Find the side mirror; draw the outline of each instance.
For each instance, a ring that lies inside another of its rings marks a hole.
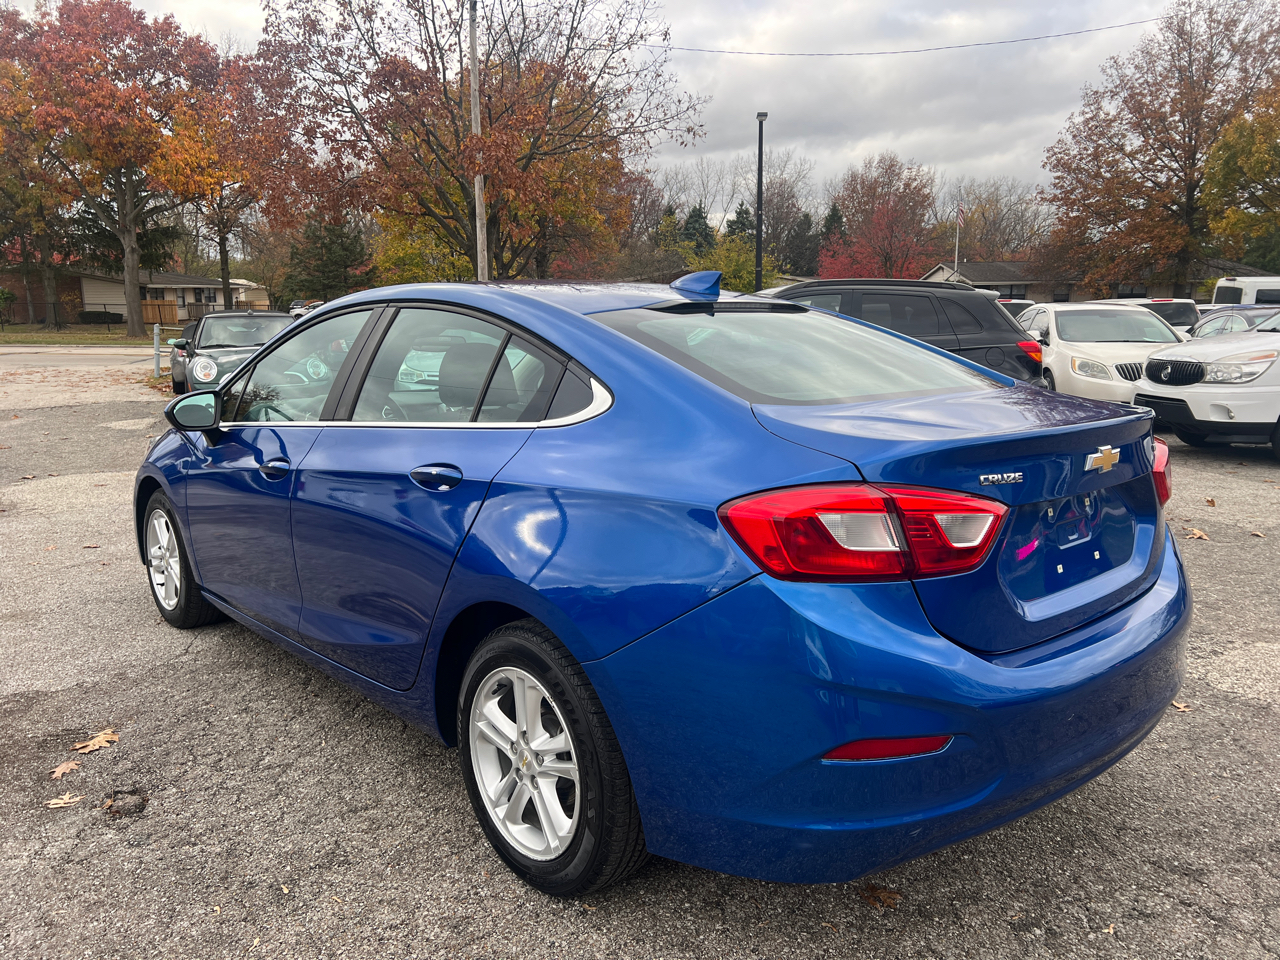
[[[168,344],[175,347],[178,349],[185,349],[189,343],[188,339],[184,338],[168,339]]]
[[[1049,342],[1047,334],[1046,335],[1042,335],[1037,338],[1039,343],[1043,346],[1049,346]]]
[[[216,428],[221,414],[221,396],[218,390],[206,390],[184,395],[175,399],[168,404],[164,412],[166,418],[176,429],[204,431]]]

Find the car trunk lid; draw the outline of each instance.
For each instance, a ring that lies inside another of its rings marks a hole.
[[[927,616],[940,633],[980,653],[999,654],[1051,639],[1120,606],[1146,589],[1157,573],[1163,543],[1161,511],[1152,480],[1151,415],[1147,412],[1069,396],[1017,387],[950,395],[900,398],[841,405],[756,405],[755,414],[765,428],[785,439],[847,459],[870,481],[934,487],[983,495],[1011,506],[988,560],[972,572],[914,581]]]

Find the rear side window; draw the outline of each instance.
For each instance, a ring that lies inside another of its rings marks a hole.
[[[983,326],[977,317],[960,302],[947,298],[939,298],[953,331],[956,335],[979,333],[983,331]]]
[[[648,310],[632,310],[598,315],[594,317],[707,380],[754,404],[830,404],[879,398],[963,392],[996,388],[996,382],[946,357],[868,327],[818,312],[793,313],[714,309],[693,314],[672,314]]]
[[[1242,303],[1243,290],[1241,287],[1219,284],[1214,291],[1213,303],[1218,304],[1229,304],[1233,305]]]
[[[1280,289],[1260,289],[1256,291],[1254,303],[1262,304],[1280,304]]]
[[[901,294],[863,293],[859,319],[887,328],[911,337],[937,336],[939,332],[939,318],[929,296]]]
[[[587,408],[593,400],[593,392],[586,378],[571,365],[562,378],[547,415],[547,419],[554,420],[570,416]]]

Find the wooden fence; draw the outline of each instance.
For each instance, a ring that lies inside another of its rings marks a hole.
[[[177,311],[178,306],[176,300],[143,300],[142,305],[142,316],[145,324],[154,324],[158,323],[164,326],[177,326],[179,322]]]

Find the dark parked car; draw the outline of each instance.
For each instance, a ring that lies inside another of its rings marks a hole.
[[[922,341],[1022,381],[1043,385],[1040,343],[1032,339],[996,301],[994,292],[989,294],[962,283],[880,279],[807,280],[772,293],[774,297],[857,318]]]
[[[280,312],[225,311],[207,314],[199,320],[184,327],[182,338],[171,340],[171,373],[173,393],[182,394],[193,388],[202,389],[217,386],[225,376],[239,367],[254,351],[292,323],[290,315]]]
[[[1270,304],[1266,305],[1230,305],[1205,313],[1197,323],[1188,330],[1190,336],[1195,339],[1248,331],[1280,312],[1280,306]]]

